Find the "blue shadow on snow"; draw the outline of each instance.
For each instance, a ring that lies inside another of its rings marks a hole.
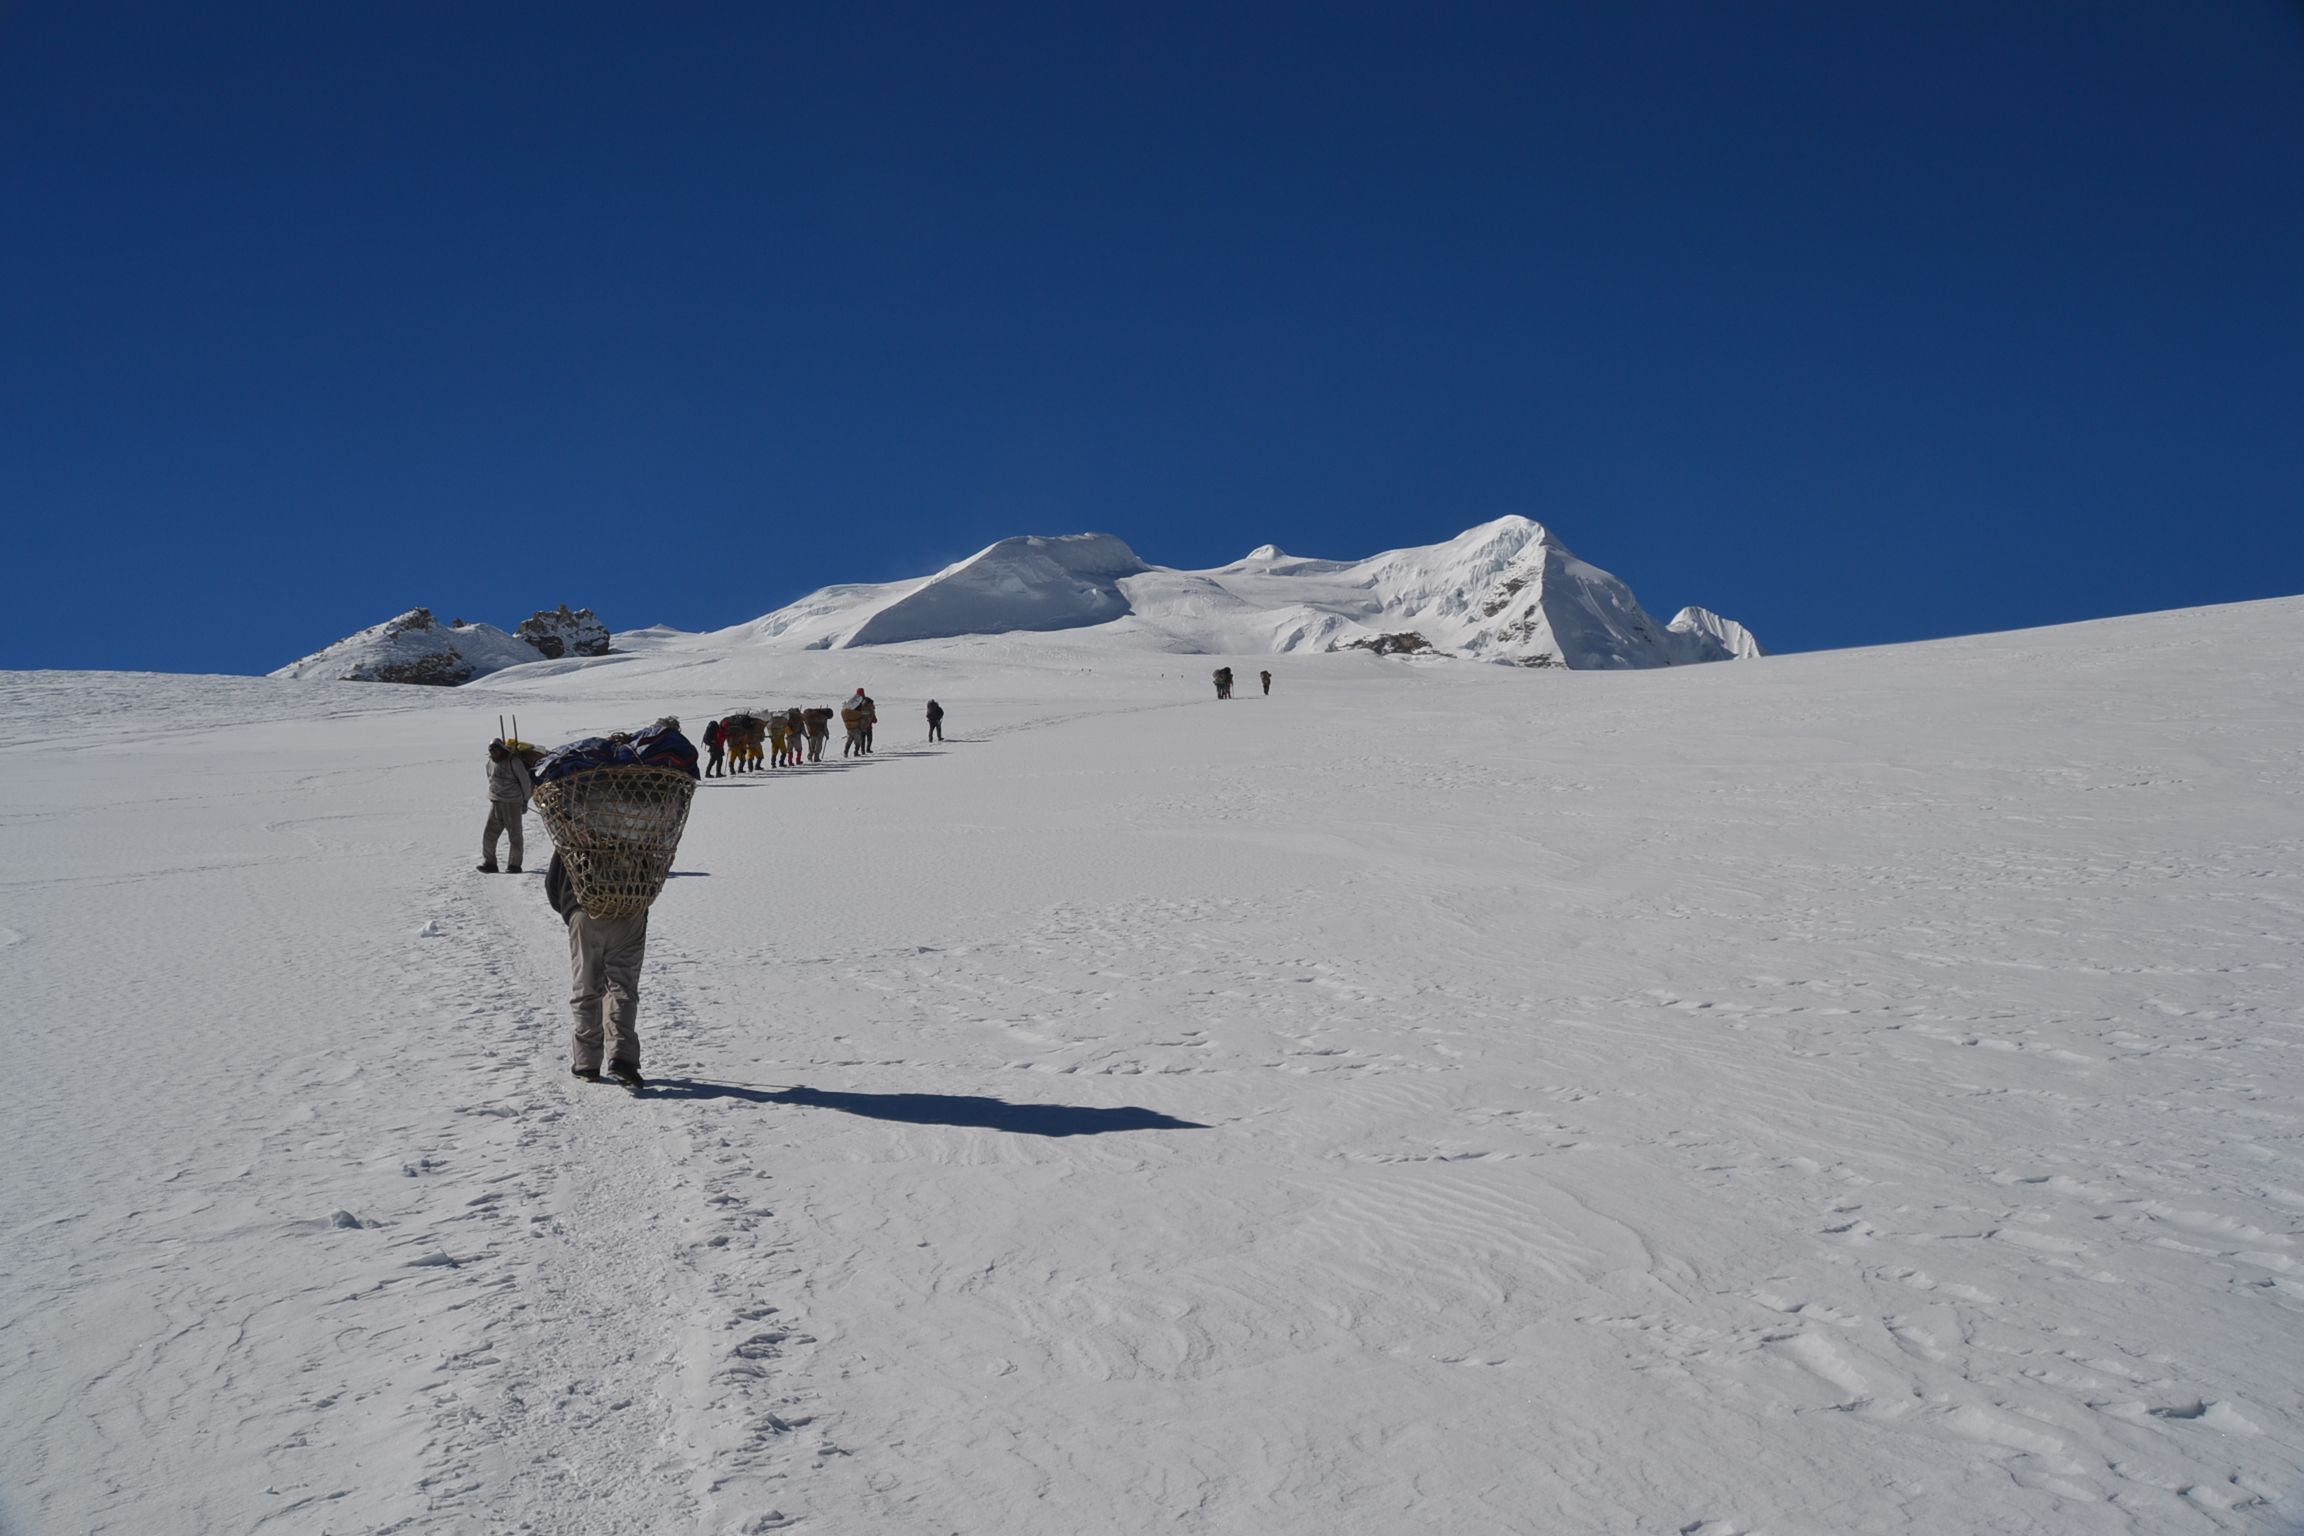
[[[876,1094],[819,1090],[800,1086],[771,1090],[685,1079],[652,1079],[648,1090],[651,1097],[704,1099],[733,1098],[750,1102],[820,1108],[898,1123],[992,1129],[1015,1134],[1053,1137],[1130,1131],[1200,1129],[1209,1127],[1141,1107],[1096,1108],[1079,1106],[1011,1103],[990,1097],[923,1093]]]

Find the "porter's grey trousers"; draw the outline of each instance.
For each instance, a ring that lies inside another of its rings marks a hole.
[[[638,1069],[641,1060],[637,1027],[637,992],[644,955],[648,913],[614,919],[598,918],[578,908],[569,924],[573,989],[571,999],[573,1017],[572,1066],[597,1071],[604,1064]]]
[[[525,805],[520,801],[491,801],[483,838],[483,863],[496,865],[496,849],[500,834],[509,833],[509,866],[516,869],[522,866],[524,853],[523,828]]]

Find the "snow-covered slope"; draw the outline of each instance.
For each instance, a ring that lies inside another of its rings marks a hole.
[[[731,640],[770,640],[817,649],[1006,632],[1068,629],[1101,623],[1129,611],[1117,580],[1147,569],[1124,542],[1108,534],[1009,538],[918,582],[828,588],[718,637]]]
[[[1360,653],[1270,655],[1274,693],[1214,702],[1204,671],[1111,625],[829,652],[664,643],[442,690],[242,679],[0,673],[0,943],[13,1093],[0,1134],[0,1528],[44,1532],[1188,1532],[1211,1536],[2295,1533],[2304,1417],[2304,599],[1919,646],[1607,676],[1400,665]],[[544,741],[750,701],[831,701],[863,681],[883,705],[878,756],[705,784],[649,936],[641,1015],[651,1096],[573,1084],[565,1069],[566,938],[536,879],[475,876],[486,743],[502,710]],[[947,745],[921,740],[926,697],[949,707]]]
[[[1403,650],[1572,669],[1642,668],[1761,654],[1743,627],[1699,609],[1687,609],[1670,629],[1650,617],[1620,580],[1572,555],[1547,529],[1523,517],[1505,517],[1433,546],[1392,551],[1356,562],[1298,559],[1266,544],[1234,564],[1204,572],[1146,565],[1122,540],[1101,534],[1007,539],[922,581],[824,589],[750,623],[696,639],[699,648],[757,643],[780,649],[828,649],[1007,632],[1104,627],[1105,640],[1175,653],[1241,655],[1366,648],[1392,635]]]
[[[350,636],[270,674],[274,678],[454,685],[508,668],[543,659],[544,653],[527,641],[486,623],[441,625],[427,608],[417,608]]]

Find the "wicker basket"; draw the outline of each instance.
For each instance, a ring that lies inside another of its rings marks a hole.
[[[679,770],[643,765],[597,767],[539,786],[533,802],[563,860],[577,901],[593,916],[612,919],[633,916],[650,907],[668,878],[696,786],[695,778]]]

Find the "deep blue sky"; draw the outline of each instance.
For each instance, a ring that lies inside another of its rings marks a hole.
[[[913,576],[1007,534],[1110,530],[1160,564],[1216,565],[1268,540],[1300,553],[1357,558],[1519,511],[1626,579],[1659,617],[1697,601],[1747,622],[1774,649],[1838,647],[2304,591],[2304,7],[2291,0],[1524,1],[1491,5],[1214,3],[202,4],[26,0],[0,11],[0,504],[18,560],[0,628],[0,666],[263,671],[414,604],[509,625],[539,605],[593,605],[612,626],[730,624],[828,582]]]

